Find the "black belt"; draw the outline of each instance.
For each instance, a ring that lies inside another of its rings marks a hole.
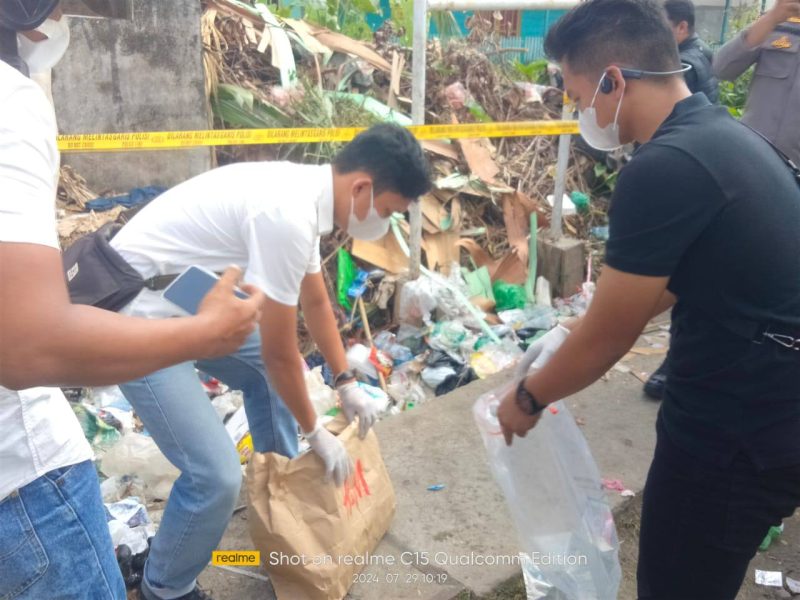
[[[784,324],[766,324],[740,319],[729,318],[716,321],[730,331],[757,344],[763,344],[767,339],[789,349],[800,351],[800,326]]]
[[[160,275],[152,277],[144,281],[144,287],[152,291],[158,291],[166,289],[179,275],[177,274],[168,274],[164,275]],[[220,276],[223,274],[218,272],[215,275]]]
[[[166,289],[178,276],[177,274],[171,274],[167,275],[160,275],[152,277],[144,281],[144,287],[152,291],[158,291]]]

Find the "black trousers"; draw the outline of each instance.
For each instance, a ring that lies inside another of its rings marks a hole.
[[[670,440],[659,417],[657,425],[657,445],[644,490],[637,575],[639,600],[734,600],[747,572],[748,565],[771,526],[778,525],[800,505],[800,465],[779,469],[759,471],[747,457],[740,453],[726,469],[707,464],[683,451]]]

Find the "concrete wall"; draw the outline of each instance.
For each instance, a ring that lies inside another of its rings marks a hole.
[[[60,130],[64,134],[172,130],[207,129],[209,124],[205,97],[200,25],[201,5],[200,0],[133,0],[133,16],[132,20],[70,18],[71,44],[65,56],[53,72],[53,93]],[[150,184],[170,186],[209,169],[211,165],[211,152],[208,148],[176,151],[84,154],[64,154],[62,161],[75,167],[97,192],[111,188],[119,191]]]

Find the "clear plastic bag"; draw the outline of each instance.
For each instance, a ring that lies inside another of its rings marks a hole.
[[[109,450],[102,459],[101,470],[105,475],[121,477],[126,475],[137,476],[145,483],[146,496],[150,499],[168,499],[174,481],[181,473],[176,469],[161,452],[152,438],[136,433],[131,432],[125,434],[120,441]]]
[[[520,560],[529,600],[614,600],[617,596],[621,575],[618,555],[619,545],[611,510],[602,487],[600,475],[586,441],[565,404],[559,401],[545,411],[536,427],[524,438],[515,438],[512,447],[507,447],[495,415],[498,403],[511,388],[508,385],[479,397],[472,411],[486,447],[491,469],[506,498],[517,532],[521,547]]]

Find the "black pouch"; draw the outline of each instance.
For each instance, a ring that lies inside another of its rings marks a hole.
[[[71,301],[75,304],[85,304],[116,312],[132,301],[145,286],[145,282],[139,273],[128,264],[111,246],[109,242],[122,226],[115,223],[108,223],[98,230],[81,238],[72,244],[64,253],[62,259]]]

